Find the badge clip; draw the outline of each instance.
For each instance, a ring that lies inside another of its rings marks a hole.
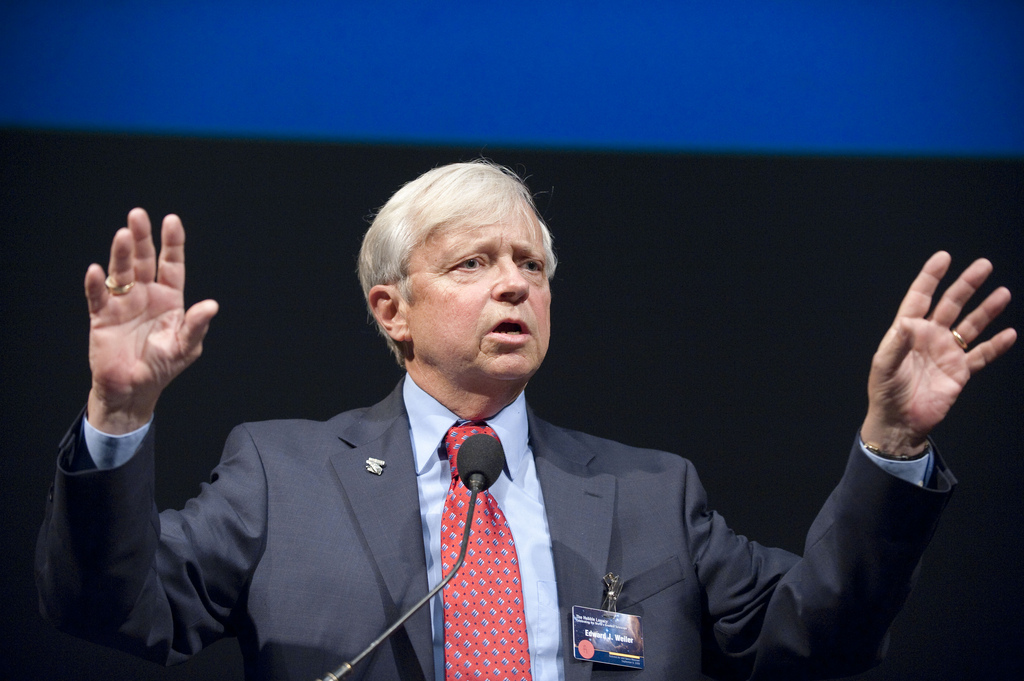
[[[605,588],[604,597],[602,605],[602,609],[613,614],[617,612],[617,599],[622,590],[623,583],[619,576],[610,572],[604,576],[603,581]]]

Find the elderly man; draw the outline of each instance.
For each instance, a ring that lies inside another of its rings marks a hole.
[[[543,361],[549,342],[550,281],[556,266],[549,233],[521,180],[503,169],[481,162],[438,167],[405,186],[381,209],[363,241],[358,270],[369,309],[407,375],[391,395],[375,406],[338,415],[327,422],[287,421],[245,424],[232,431],[210,484],[181,511],[157,512],[153,501],[154,409],[162,389],[197,357],[217,304],[208,300],[183,310],[184,232],[177,216],[164,218],[158,262],[146,213],[136,208],[114,238],[108,272],[93,264],[86,273],[92,381],[86,412],[61,443],[56,480],[39,541],[37,568],[43,613],[66,631],[165,663],[179,662],[222,636],[237,636],[249,679],[313,679],[352,657],[447,573],[456,555],[467,494],[458,477],[458,447],[474,431],[496,436],[507,454],[503,473],[477,503],[470,558],[451,584],[353,672],[359,678],[587,679],[639,673],[655,679],[740,678],[818,678],[857,673],[880,659],[889,625],[909,591],[911,578],[955,481],[928,439],[971,376],[1009,349],[1017,336],[1011,328],[969,348],[1011,299],[1001,287],[962,319],[963,306],[992,271],[985,259],[971,264],[932,307],[933,295],[951,260],[947,253],[934,254],[914,281],[875,356],[868,381],[869,407],[843,477],[811,527],[803,558],[737,537],[711,509],[692,465],[680,456],[630,447],[550,425],[529,411],[523,390]],[[596,657],[594,642],[607,633],[573,627],[594,619],[622,624],[627,655]],[[608,582],[617,584],[617,614],[598,615]]]

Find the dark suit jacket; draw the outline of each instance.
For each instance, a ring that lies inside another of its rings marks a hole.
[[[37,573],[42,613],[68,632],[165,663],[178,662],[225,634],[239,637],[248,679],[313,679],[351,659],[403,611],[428,591],[414,464],[400,388],[374,407],[343,413],[326,422],[284,421],[245,424],[233,430],[210,483],[182,510],[157,513],[153,500],[153,429],[133,459],[115,470],[67,472],[79,431],[77,423],[62,442],[60,463],[37,548]],[[690,462],[673,454],[634,448],[550,425],[530,414],[530,438],[551,532],[568,681],[641,675],[656,679],[697,679],[700,671],[726,678],[804,678],[852,674],[875,663],[883,653],[887,628],[909,592],[912,575],[955,480],[937,461],[934,489],[923,489],[893,478],[857,452],[809,532],[803,558],[737,537],[707,505],[705,493]],[[602,577],[611,570],[624,579],[618,610],[643,616],[646,667],[641,673],[572,659],[570,613],[572,605],[601,606]],[[390,642],[356,668],[354,679],[434,678],[429,613],[425,607]],[[368,456],[387,461],[381,477],[364,470]]]

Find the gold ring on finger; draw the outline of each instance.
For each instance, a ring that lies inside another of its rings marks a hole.
[[[123,285],[118,285],[111,274],[106,279],[104,283],[109,293],[115,296],[125,295],[130,292],[135,285],[135,280]]]
[[[968,352],[968,344],[957,330],[954,328],[950,330],[956,342],[963,351]]]

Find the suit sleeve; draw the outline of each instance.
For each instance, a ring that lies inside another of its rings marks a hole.
[[[732,533],[717,514],[707,512],[705,494],[696,478],[688,486],[687,514],[697,548],[696,567],[706,599],[703,639],[705,672],[717,678],[783,679],[831,678],[858,673],[879,662],[888,644],[887,631],[910,592],[921,555],[933,535],[940,514],[956,482],[937,454],[931,488],[914,485],[888,474],[862,454],[855,444],[842,479],[818,514],[807,536],[802,559],[779,549],[769,549]]]
[[[80,423],[75,423],[60,445],[57,473],[49,497],[36,551],[36,577],[42,615],[68,633],[166,664],[178,663],[220,637],[232,633],[234,617],[264,545],[266,522],[266,481],[259,455],[244,426],[235,429],[228,439],[222,459],[198,497],[189,501],[182,511],[157,512],[154,499],[154,427],[129,461],[114,469],[71,471],[68,466],[79,446]]]

